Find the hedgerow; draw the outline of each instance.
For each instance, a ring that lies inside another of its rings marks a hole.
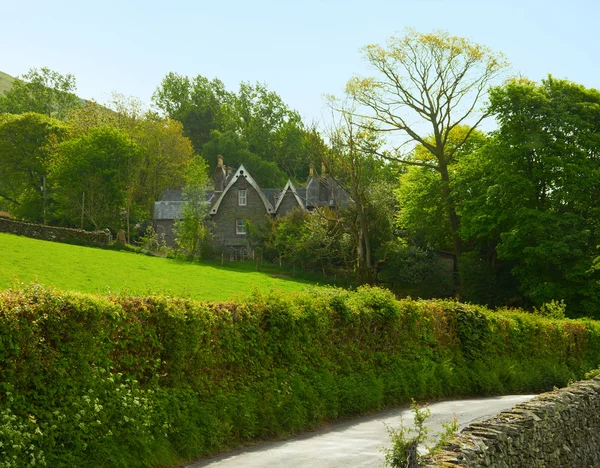
[[[516,311],[491,312],[481,307],[446,301],[397,300],[386,290],[363,287],[354,292],[335,289],[319,289],[291,296],[255,293],[242,302],[206,303],[167,297],[102,297],[62,292],[34,285],[0,292],[0,467],[45,466],[99,466],[132,467],[164,466],[260,439],[285,436],[336,419],[421,399],[542,391],[578,378],[600,364],[600,324],[590,320],[556,320]]]

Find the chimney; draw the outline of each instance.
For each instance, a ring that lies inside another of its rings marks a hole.
[[[225,169],[223,165],[223,156],[219,154],[217,157],[218,158],[217,165],[215,169],[215,175],[214,180],[215,192],[221,192],[224,190],[225,174]]]
[[[312,162],[310,163],[309,172],[309,177],[312,178],[314,177],[314,163]]]
[[[231,176],[232,172],[232,168],[231,166],[227,166],[227,175],[228,177]]]
[[[326,175],[326,167],[324,161],[322,163],[322,174],[321,174],[322,176]]]

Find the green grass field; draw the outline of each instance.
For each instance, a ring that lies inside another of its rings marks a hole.
[[[200,300],[223,301],[248,294],[254,289],[265,292],[272,290],[295,292],[303,290],[314,283],[308,281],[275,277],[270,273],[254,271],[254,265],[247,263],[231,263],[221,267],[218,263],[202,264],[124,252],[77,246],[32,239],[14,235],[0,233],[0,290],[21,283],[37,282],[60,289],[99,294],[118,293],[122,292],[135,295],[144,295],[157,293]]]

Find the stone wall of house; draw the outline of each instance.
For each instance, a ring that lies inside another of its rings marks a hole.
[[[153,222],[155,231],[158,235],[160,237],[163,239],[167,246],[173,246],[175,242],[175,234],[173,230],[175,224],[175,220],[171,219],[160,219]]]
[[[214,227],[213,232],[216,246],[220,247],[243,246],[247,245],[246,235],[236,233],[236,219],[247,219],[252,222],[255,226],[260,227],[264,226],[266,222],[267,211],[263,202],[257,191],[254,188],[244,177],[239,177],[226,193],[218,209],[217,213],[213,215]],[[247,189],[247,202],[246,206],[238,206],[238,190]]]
[[[291,190],[287,190],[283,196],[283,200],[281,202],[279,206],[276,214],[279,216],[283,216],[293,209],[300,206],[294,194]]]
[[[477,468],[482,467],[521,467],[525,468],[546,467],[574,467],[583,468],[600,466],[600,377],[591,380],[578,382],[568,387],[541,395],[487,420],[469,425],[453,438],[440,454],[426,461],[422,466],[431,467],[449,467],[464,466]]]
[[[18,221],[5,218],[0,218],[0,232],[15,234],[42,240],[89,245],[106,246],[112,242],[112,237],[109,231],[101,231],[91,232],[82,230],[42,225]]]

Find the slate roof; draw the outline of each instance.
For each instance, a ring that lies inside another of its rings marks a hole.
[[[295,187],[299,199],[303,202],[304,207],[309,208],[334,204],[345,207],[352,203],[348,196],[330,176],[311,178],[305,187]],[[163,192],[160,201],[156,201],[154,205],[154,220],[173,220],[182,218],[182,212],[184,203],[181,189],[171,189]],[[277,206],[279,199],[283,194],[283,188],[258,188],[271,208]],[[206,190],[206,199],[212,210],[217,209],[215,205],[223,193],[212,190]],[[225,181],[227,188],[231,182],[233,176],[239,173],[243,166],[233,174],[229,174]],[[274,213],[274,210],[267,212]]]
[[[182,218],[182,213],[185,202],[182,195],[182,191],[173,189],[174,190],[166,190],[163,194],[160,201],[155,201],[153,219],[156,220],[174,220]],[[213,190],[207,190],[205,194],[207,202],[211,207],[215,199]]]
[[[275,206],[282,191],[281,189],[271,188],[265,188],[267,189],[262,189],[262,191],[265,196],[272,206]]]

